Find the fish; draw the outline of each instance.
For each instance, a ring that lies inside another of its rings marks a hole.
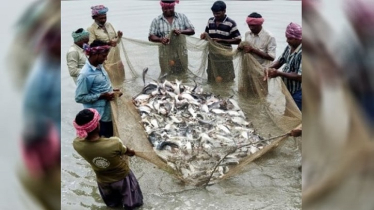
[[[224,159],[213,174],[211,181],[218,179],[226,174],[230,169],[229,165],[235,165],[240,163],[241,159],[258,151],[267,145],[255,131],[236,101],[232,98],[225,98],[209,93],[204,93],[194,79],[194,86],[190,86],[183,84],[180,80],[170,81],[166,80],[161,80],[153,81],[144,86],[139,94],[133,97],[133,103],[139,112],[144,129],[155,152],[172,169],[180,172],[185,179],[195,183],[206,183],[211,173],[217,162],[226,155],[228,151],[242,145],[249,145],[235,151]]]
[[[143,81],[145,87],[145,76],[148,70],[148,67],[144,68],[143,71],[142,75]]]
[[[179,145],[173,142],[169,141],[165,141],[161,142],[161,143],[157,145],[156,149],[158,150],[162,150],[167,146],[173,147],[175,148],[179,148]]]

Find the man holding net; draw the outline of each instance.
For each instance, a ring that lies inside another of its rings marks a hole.
[[[143,205],[143,196],[138,182],[128,165],[128,161],[122,156],[134,156],[135,152],[123,145],[122,141],[118,137],[104,138],[100,136],[100,122],[99,124],[100,115],[96,109],[84,109],[77,114],[73,124],[76,130],[77,136],[73,143],[74,149],[90,164],[96,175],[96,177],[100,194],[105,203],[109,207],[115,207],[120,206],[126,209],[133,209],[142,205]]]
[[[238,29],[235,21],[230,18],[226,15],[226,4],[222,1],[216,1],[211,8],[214,16],[209,19],[207,25],[205,29],[205,33],[201,34],[200,38],[205,40],[208,36],[216,43],[212,43],[209,49],[207,75],[208,73],[208,81],[214,81],[218,82],[225,81],[233,81],[235,77],[233,62],[230,53],[232,50],[232,44],[239,44],[241,41],[241,35]]]
[[[276,53],[276,41],[273,35],[266,30],[262,26],[264,21],[263,17],[259,14],[254,12],[247,16],[246,22],[250,30],[245,33],[245,41],[249,44],[241,46],[237,49],[242,50],[246,53],[252,54],[259,63],[264,67],[270,65],[272,61],[274,61]]]
[[[152,42],[158,42],[164,45],[159,47],[159,58],[161,70],[161,74],[168,73],[179,73],[186,72],[188,68],[188,56],[185,37],[179,36],[180,34],[189,35],[195,35],[194,27],[191,23],[187,16],[181,13],[175,12],[175,4],[180,2],[172,0],[166,1],[162,0],[160,3],[163,13],[159,16],[154,19],[151,24],[148,39]],[[169,36],[175,36],[172,42],[170,41],[172,37]]]
[[[285,84],[296,104],[301,112],[302,108],[302,46],[302,29],[300,25],[291,22],[287,27],[285,34],[289,45],[286,47],[282,55],[270,66],[265,71],[265,81],[269,78],[274,78],[280,76],[282,77]],[[277,70],[284,65],[282,72]]]
[[[81,70],[77,82],[77,88],[75,94],[75,102],[83,104],[84,108],[94,108],[99,112],[101,117],[100,122],[100,135],[107,137],[113,136],[113,126],[111,116],[111,109],[109,101],[114,100],[114,95],[112,86],[108,75],[106,71],[103,66],[103,64],[106,59],[110,49],[110,46],[103,42],[99,40],[94,40],[89,47],[86,43],[83,47],[88,58],[85,65]]]
[[[107,16],[108,8],[103,5],[97,5],[91,7],[91,11],[92,19],[94,19],[94,23],[86,30],[90,33],[89,39],[89,43],[91,43],[95,40],[100,40],[106,43],[111,46],[111,49],[104,64],[105,67],[113,86],[117,87],[121,86],[125,78],[125,72],[123,63],[120,56],[119,48],[119,44],[123,35],[122,31],[116,31],[112,25],[107,20]]]

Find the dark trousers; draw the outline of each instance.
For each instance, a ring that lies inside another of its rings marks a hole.
[[[292,93],[292,98],[293,98],[300,111],[302,111],[302,92],[301,88],[298,92],[297,90],[293,95]]]
[[[113,136],[113,125],[112,121],[107,122],[99,121],[100,125],[100,133],[99,131],[100,136],[104,136],[104,137],[108,138]]]

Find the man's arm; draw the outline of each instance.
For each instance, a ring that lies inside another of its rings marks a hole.
[[[78,103],[92,103],[98,100],[100,100],[99,99],[101,95],[100,93],[94,94],[90,93],[90,89],[92,85],[88,80],[86,76],[80,75],[78,78],[77,82],[77,86],[75,94],[75,101]]]
[[[257,55],[262,58],[267,60],[274,61],[275,59],[276,49],[276,45],[275,38],[273,37],[271,37],[267,46],[266,51],[267,52],[264,52],[258,49],[254,48],[250,46],[246,46],[242,47],[246,53],[252,53]]]
[[[274,61],[274,57],[273,57],[266,53],[258,49],[254,48],[250,46],[244,46],[243,48],[245,53],[251,53],[255,54],[264,59],[271,60],[269,61]]]

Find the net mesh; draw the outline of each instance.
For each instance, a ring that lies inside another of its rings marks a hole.
[[[280,133],[288,132],[301,123],[301,114],[285,86],[280,78],[272,79],[268,82],[263,81],[263,69],[253,56],[212,41],[208,36],[203,40],[187,36],[170,34],[170,43],[165,45],[123,37],[114,55],[120,56],[123,65],[113,65],[120,60],[109,56],[106,65],[109,69],[113,86],[120,89],[125,94],[111,102],[115,133],[123,140],[126,145],[135,150],[137,155],[167,171],[186,183],[195,185],[210,184],[239,173],[242,168],[274,147],[288,137],[283,135],[269,142],[257,133],[252,123],[248,121],[249,110],[222,108],[223,104],[235,104],[235,99],[240,100],[240,105],[257,101],[259,106],[264,107],[269,123],[274,124],[280,128]],[[174,119],[175,131],[180,132],[187,128],[186,135],[192,130],[191,138],[178,135],[171,137],[164,127],[169,123],[170,119]],[[172,144],[167,144],[166,149],[154,148],[151,142],[154,138],[165,142],[170,139],[179,144],[177,148]],[[219,88],[219,84],[225,87],[235,86],[235,90],[225,90],[230,97],[215,95],[215,87]],[[207,114],[203,112],[203,103],[213,99],[217,100],[215,112],[210,106]],[[205,131],[207,141],[222,140],[219,144],[214,144],[209,148],[201,146],[202,136]],[[160,113],[160,108],[150,111],[155,106],[149,106],[150,101],[161,103],[164,107],[168,114]],[[193,95],[194,99],[190,99],[185,107],[177,107],[179,102],[187,95]],[[244,116],[236,117],[228,115],[228,113],[235,115],[242,112]],[[211,125],[201,124],[211,119]],[[203,91],[203,87],[209,89],[214,93]],[[137,99],[145,97],[141,104]],[[186,116],[196,113],[197,117]],[[209,131],[203,130],[205,126],[209,127]],[[145,67],[149,69],[143,74]],[[226,140],[226,145],[221,142]],[[199,103],[194,102],[198,98]],[[154,127],[163,128],[158,130]],[[200,131],[199,136],[196,132]]]

